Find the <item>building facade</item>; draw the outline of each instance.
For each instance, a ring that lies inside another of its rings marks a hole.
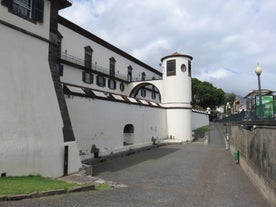
[[[193,116],[191,105],[191,56],[175,53],[161,59],[163,73],[151,67],[75,24],[58,15],[58,11],[71,5],[71,1],[63,0],[2,0],[0,6],[1,56],[0,80],[1,88],[0,103],[1,140],[0,153],[0,172],[1,176],[38,174],[51,177],[57,177],[77,171],[81,166],[81,161],[153,144],[159,141],[178,142],[191,141],[194,127],[191,120],[204,118],[203,125],[207,125],[206,114]]]

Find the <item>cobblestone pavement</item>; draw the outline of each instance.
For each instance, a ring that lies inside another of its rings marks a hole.
[[[65,206],[76,207],[89,207],[93,206],[106,207],[152,207],[156,206],[181,207],[191,207],[195,206],[202,207],[239,207],[243,206],[258,207],[264,207],[268,206],[259,193],[253,186],[240,167],[234,163],[233,156],[225,148],[224,142],[215,125],[211,124],[211,128],[209,145],[198,143],[179,145],[169,145],[128,156],[100,163],[94,166],[94,173],[98,177],[128,186],[123,188],[117,188],[105,191],[93,191],[87,192],[66,194],[57,196],[23,200],[14,202],[0,202],[0,207],[12,207],[16,206],[25,207],[48,207],[52,206],[57,207]]]

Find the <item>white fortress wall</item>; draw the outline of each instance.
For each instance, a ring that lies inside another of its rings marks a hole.
[[[71,118],[73,128],[79,149],[82,155],[82,159],[88,159],[92,157],[91,150],[92,145],[95,144],[100,150],[99,155],[106,155],[129,149],[130,147],[152,145],[152,136],[156,139],[162,139],[167,137],[166,120],[166,114],[165,109],[154,107],[150,107],[110,101],[72,96],[66,95],[66,100]],[[128,145],[124,146],[124,128],[128,123],[134,126],[134,132],[132,135],[132,145]]]
[[[0,70],[0,138],[1,142],[0,149],[0,174],[5,173],[9,176],[21,175],[38,174],[45,176],[57,177],[63,175],[63,150],[64,146],[62,129],[63,125],[48,62],[48,43],[33,37],[17,31],[9,27],[0,24],[0,33],[3,34],[0,39],[1,48],[5,48],[0,51],[0,59],[1,63]]]

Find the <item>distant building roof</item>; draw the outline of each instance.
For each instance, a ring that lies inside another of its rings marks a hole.
[[[259,95],[259,90],[254,90],[252,91],[251,91],[243,98],[254,97],[256,96]],[[273,93],[273,91],[266,89],[261,89],[261,94],[264,95],[272,95]]]

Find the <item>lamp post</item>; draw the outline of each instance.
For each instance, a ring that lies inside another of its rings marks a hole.
[[[261,83],[260,76],[262,72],[262,69],[260,65],[258,63],[257,66],[255,70],[256,73],[258,77],[258,83],[259,99],[259,115],[261,120],[263,119],[262,104],[262,100],[261,87]]]

